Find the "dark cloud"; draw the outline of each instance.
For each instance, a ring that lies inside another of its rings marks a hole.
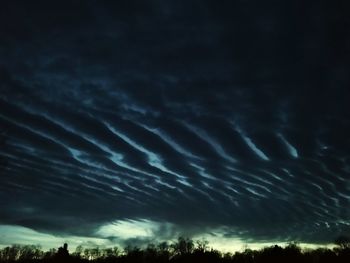
[[[349,234],[350,216],[349,151],[350,147],[349,68],[349,44],[347,6],[344,1],[330,4],[293,1],[272,4],[253,1],[227,1],[216,3],[209,1],[172,2],[156,1],[119,3],[105,1],[33,2],[9,1],[0,10],[0,30],[2,34],[0,45],[0,116],[1,134],[0,223],[25,226],[46,232],[93,236],[100,227],[116,220],[145,219],[174,224],[175,228],[158,231],[156,235],[169,237],[175,233],[201,233],[216,227],[225,227],[224,236],[238,236],[246,240],[298,240],[319,243],[331,241],[338,234]]]

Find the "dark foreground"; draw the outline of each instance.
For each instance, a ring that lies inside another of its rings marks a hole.
[[[137,247],[128,246],[121,251],[118,247],[110,248],[85,248],[78,246],[74,253],[69,253],[67,245],[61,247],[57,250],[51,249],[45,252],[41,250],[39,246],[32,245],[28,246],[13,245],[0,250],[0,262],[25,262],[52,263],[59,262],[78,263],[91,262],[110,263],[114,262],[119,263],[131,263],[135,262],[144,263],[176,263],[197,262],[228,263],[262,263],[267,262],[271,263],[278,262],[289,263],[287,262],[310,263],[350,263],[350,242],[341,243],[333,249],[321,248],[312,250],[308,249],[302,249],[295,243],[290,243],[287,247],[273,246],[264,248],[260,250],[256,250],[246,249],[241,252],[229,253],[222,253],[209,247],[207,241],[192,241],[191,239],[179,238],[178,241],[170,245],[165,242],[158,244],[149,244],[146,248],[142,249]]]

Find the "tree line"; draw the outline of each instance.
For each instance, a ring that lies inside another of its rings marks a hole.
[[[81,246],[76,247],[75,251],[71,253],[68,252],[66,244],[58,249],[51,249],[47,251],[43,251],[39,245],[14,245],[6,247],[0,250],[0,262],[36,262],[41,263],[60,262],[83,263],[93,262],[100,263],[132,263],[136,262],[141,263],[185,263],[189,262],[218,263],[262,263],[267,262],[271,263],[284,262],[313,263],[346,263],[350,262],[350,239],[345,237],[338,238],[335,243],[338,245],[333,248],[303,249],[296,243],[293,242],[284,247],[276,245],[263,248],[259,250],[252,250],[248,248],[242,251],[233,253],[223,253],[210,247],[208,241],[204,240],[193,240],[189,238],[180,237],[174,243],[163,242],[156,244],[151,243],[144,248],[129,245],[122,249],[118,247],[106,248],[85,248]]]

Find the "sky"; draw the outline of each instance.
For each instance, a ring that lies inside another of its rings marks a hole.
[[[0,247],[15,243],[56,247],[67,241],[72,246],[141,244],[175,239],[179,236],[205,238],[218,249],[234,250],[247,244],[253,246],[294,241],[314,245],[327,245],[340,235],[350,235],[350,91],[349,87],[350,23],[348,1],[257,1],[247,0],[225,1],[90,1],[14,1],[2,2],[0,21]]]

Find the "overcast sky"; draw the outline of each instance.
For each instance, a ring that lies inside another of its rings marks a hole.
[[[0,167],[0,246],[15,243],[38,243],[55,246],[66,240],[74,244],[141,244],[148,241],[173,239],[180,235],[195,237],[205,236],[218,244],[233,244],[299,241],[303,243],[324,244],[331,242],[339,235],[350,235],[350,94],[349,83],[350,21],[347,1],[319,1],[225,1],[89,1],[4,1],[0,11],[0,123],[1,130]]]

